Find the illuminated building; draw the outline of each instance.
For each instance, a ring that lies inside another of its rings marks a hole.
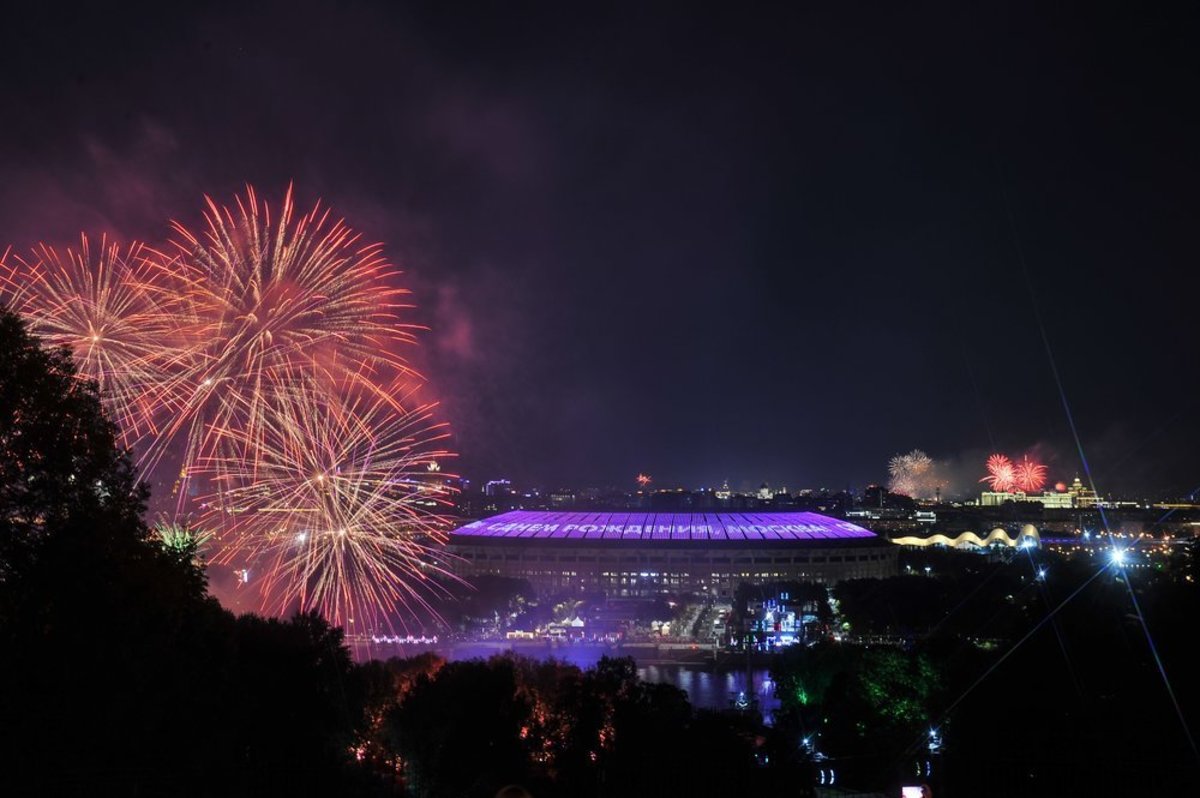
[[[787,591],[779,591],[773,596],[749,600],[747,604],[746,617],[743,622],[755,647],[761,650],[769,650],[806,641],[809,637],[809,629],[820,625],[818,602],[812,599],[805,600],[793,599]]]
[[[1038,503],[1049,509],[1069,509],[1076,506],[1076,496],[1070,492],[1051,492],[1035,493],[991,491],[981,493],[979,504],[986,507],[997,507],[1008,501]]]
[[[612,596],[644,596],[671,593],[702,593],[729,597],[740,582],[763,583],[790,580],[831,584],[847,579],[897,575],[897,547],[872,532],[847,521],[807,512],[745,513],[660,513],[514,511],[468,523],[450,534],[448,549],[455,558],[452,568],[463,577],[490,574],[529,580],[540,595],[602,593]]]
[[[1098,497],[1092,489],[1083,485],[1080,478],[1076,476],[1073,481],[1067,492],[1075,498],[1075,505],[1082,508],[1095,507],[1098,502]]]
[[[1011,548],[1041,547],[1041,533],[1031,524],[1024,524],[1017,533],[1011,534],[1003,528],[997,527],[984,537],[970,531],[962,532],[952,536],[941,533],[896,537],[891,539],[895,545],[919,547],[938,547],[942,546],[956,548],[986,549],[996,545]]]
[[[506,479],[489,480],[485,485],[484,490],[485,497],[505,497],[512,494],[511,482]]]

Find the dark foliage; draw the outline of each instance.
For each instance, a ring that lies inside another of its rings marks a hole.
[[[68,349],[45,349],[29,334],[21,318],[0,308],[0,579],[10,582],[20,577],[16,570],[29,564],[48,533],[66,527],[72,519],[86,518],[142,538],[147,535],[140,518],[147,492],[138,483],[128,455],[116,446],[116,429],[102,411],[96,385],[79,377]]]
[[[771,668],[784,709],[775,716],[779,732],[814,736],[846,782],[890,793],[932,758],[934,791],[977,796],[1145,795],[1193,793],[1200,784],[1200,762],[1188,743],[1179,712],[1194,731],[1200,696],[1191,675],[1200,664],[1194,641],[1194,619],[1200,608],[1200,589],[1186,578],[1186,558],[1179,572],[1109,568],[1105,557],[1058,557],[1046,551],[996,561],[977,554],[933,553],[932,577],[921,575],[843,583],[834,589],[855,632],[907,635],[906,648],[842,644],[787,651]],[[935,727],[945,748],[931,758],[928,734]],[[1156,649],[1165,665],[1178,710],[1153,655]],[[1033,578],[1039,567],[1046,567],[1046,580]]]
[[[803,740],[817,738],[846,783],[895,792],[912,767],[928,758],[928,729],[935,726],[945,739],[934,779],[939,791],[961,795],[1196,794],[1200,769],[1182,727],[1197,728],[1195,618],[1200,611],[1195,543],[1172,570],[1123,572],[1084,558],[1050,562],[1048,580],[1034,578],[1033,560],[998,561],[972,555],[925,553],[932,575],[851,581],[835,593],[854,633],[899,635],[905,647],[828,644],[786,652],[773,669],[783,707],[772,730],[747,715],[696,712],[677,688],[639,682],[632,659],[604,659],[593,669],[507,657],[449,664],[434,655],[353,665],[339,631],[314,614],[283,621],[231,615],[213,601],[192,547],[164,547],[140,519],[146,494],[102,409],[95,386],[79,379],[66,352],[42,350],[15,317],[0,310],[0,762],[0,795],[260,796],[355,795],[491,796],[514,784],[536,796],[811,795],[815,769]],[[485,603],[520,601],[523,586],[498,582],[479,593]]]
[[[345,767],[353,731],[363,714],[352,701],[353,670],[338,630],[312,615],[285,622],[231,616],[207,595],[203,571],[193,558],[161,547],[140,519],[145,495],[126,453],[117,448],[115,429],[103,414],[95,385],[79,379],[67,352],[42,349],[15,316],[0,312],[0,522],[0,794],[255,795],[353,791],[361,784]]]
[[[684,692],[666,685],[640,682],[632,659],[604,659],[587,672],[558,662],[536,662],[510,657],[495,657],[490,660],[452,663],[421,677],[386,719],[412,794],[427,796],[493,796],[505,785],[520,784],[537,796],[584,796],[738,795],[806,773],[782,755],[776,768],[755,755],[763,746],[760,726],[747,718],[714,713],[694,713]],[[796,792],[794,781],[786,791]]]
[[[631,660],[604,660],[593,670],[506,658],[447,664],[433,655],[354,666],[340,632],[314,614],[285,621],[228,614],[210,597],[194,546],[165,546],[141,521],[145,492],[102,409],[95,385],[79,380],[67,352],[41,349],[16,318],[0,313],[0,351],[8,368],[0,373],[0,435],[4,481],[0,488],[0,645],[0,795],[177,795],[184,796],[409,794],[435,796],[491,796],[508,784],[530,785],[539,796],[736,794],[756,777],[753,733],[720,716],[695,716],[682,691],[640,683]],[[518,601],[528,586],[507,582],[483,585],[477,596],[483,604]]]

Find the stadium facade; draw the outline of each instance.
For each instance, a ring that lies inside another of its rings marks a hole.
[[[517,510],[468,523],[451,533],[448,546],[458,575],[468,578],[486,573],[529,580],[540,595],[603,593],[616,597],[688,593],[730,596],[740,582],[759,583],[793,580],[832,584],[845,579],[892,576],[898,572],[898,547],[867,529],[839,519],[808,512],[739,513],[663,513],[555,512]]]

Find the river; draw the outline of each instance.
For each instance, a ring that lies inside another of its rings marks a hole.
[[[774,684],[766,667],[738,668],[718,667],[705,663],[669,664],[638,662],[637,673],[643,681],[669,684],[685,691],[694,708],[715,710],[728,709],[738,697],[746,701],[756,699],[765,723],[770,724],[780,704],[774,693]],[[407,645],[374,645],[365,655],[378,658],[396,656],[411,657],[430,649],[451,661],[485,658],[510,650],[529,658],[552,658],[586,668],[593,666],[604,655],[632,655],[637,661],[638,653],[594,645],[558,645],[481,642],[417,646]]]

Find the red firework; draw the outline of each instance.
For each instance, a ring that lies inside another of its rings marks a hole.
[[[1046,483],[1047,467],[1031,459],[1026,455],[1015,467],[1015,483],[1017,488],[1026,493],[1033,493],[1041,491]]]
[[[162,353],[178,309],[169,294],[148,284],[155,252],[137,242],[124,248],[102,236],[96,248],[84,234],[79,249],[67,248],[65,254],[43,243],[34,249],[29,259],[14,255],[10,265],[0,258],[0,300],[24,316],[32,330],[51,346],[67,346],[73,351],[81,377],[98,382],[106,407],[121,427],[123,444],[131,447],[157,432],[153,419],[161,410],[158,398],[170,376]]]
[[[96,380],[138,454],[143,474],[178,464],[177,511],[184,514],[195,496],[217,547],[213,561],[235,566],[240,582],[258,585],[266,611],[315,608],[355,632],[391,624],[390,617],[432,613],[424,597],[438,590],[435,579],[450,578],[441,552],[451,475],[439,474],[447,428],[435,420],[436,405],[416,398],[424,383],[403,357],[419,328],[405,319],[410,302],[380,244],[368,243],[325,208],[297,211],[291,188],[274,211],[249,188],[230,208],[208,200],[203,227],[194,231],[177,223],[170,253],[137,245],[123,251],[105,239],[63,255],[41,246],[28,261],[0,252],[0,301],[21,311],[49,343],[73,347],[82,375]]]
[[[989,474],[978,481],[988,483],[992,490],[998,492],[1012,492],[1017,486],[1017,469],[1007,456],[998,453],[990,456],[985,463]]]

